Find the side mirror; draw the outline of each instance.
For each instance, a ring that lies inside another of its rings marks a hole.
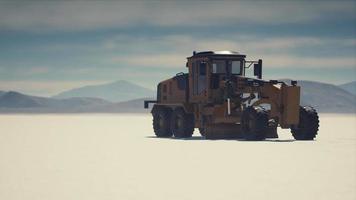
[[[258,77],[260,79],[262,79],[262,61],[263,60],[259,59],[257,64],[254,64],[254,75]]]

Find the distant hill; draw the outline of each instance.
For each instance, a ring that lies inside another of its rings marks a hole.
[[[356,100],[356,96],[348,92],[337,86],[330,84],[311,81],[298,81],[298,83],[301,87],[301,105],[309,105],[315,107],[319,112],[342,113],[352,113],[356,112],[356,106],[355,104]],[[289,83],[291,80],[283,80]]]
[[[150,109],[145,109],[143,105],[144,100],[148,100],[153,98],[139,98],[141,99],[136,99],[123,102],[115,103],[104,105],[95,106],[90,108],[88,108],[87,112],[100,113],[146,113],[150,112]]]
[[[0,107],[13,108],[18,108],[35,107],[39,107],[40,105],[39,98],[35,97],[33,97],[16,92],[12,91],[11,91],[9,92],[8,92],[1,94],[0,99]]]
[[[351,93],[352,94],[356,95],[356,81],[353,81],[351,82],[339,85],[339,87],[340,87],[345,90]]]
[[[155,99],[148,96],[147,98],[137,98],[130,100],[114,103],[100,98],[84,97],[74,97],[63,99],[39,97],[27,95],[12,91],[8,92],[0,92],[0,113],[86,113],[90,112],[95,113],[138,113],[149,112],[151,109],[143,109],[143,101],[146,99]],[[316,108],[318,112],[339,113],[356,113],[356,108],[355,104],[356,100],[356,96],[335,85],[310,81],[298,81],[298,85],[301,85],[301,105],[310,105]],[[283,80],[289,84],[290,80]],[[150,91],[150,95],[152,95],[153,91]]]
[[[119,102],[126,101],[139,98],[148,97],[153,97],[155,92],[154,91],[123,80],[101,85],[94,85],[77,88],[66,91],[52,97],[59,99],[62,99],[74,97],[92,97],[104,99],[113,102]]]
[[[32,96],[23,94],[18,92],[11,91],[9,92],[4,92],[0,97],[0,112],[31,112],[29,113],[36,112],[78,112],[86,110],[89,108],[111,104],[111,103],[102,99],[94,98],[87,98],[79,97],[64,99],[57,99],[42,97]]]
[[[4,91],[0,91],[0,96],[2,96],[5,92]]]

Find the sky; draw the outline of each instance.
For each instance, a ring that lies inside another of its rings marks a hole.
[[[187,1],[43,1],[0,1],[0,90],[14,90],[34,95],[50,96],[75,87],[104,83],[120,80],[126,80],[148,88],[154,89],[159,81],[169,78],[180,72],[187,72],[185,65],[187,57],[191,56],[193,51],[220,50],[233,50],[247,55],[247,60],[263,59],[263,75],[265,79],[291,78],[301,80],[310,80],[338,84],[356,80],[356,6],[356,1],[284,1],[280,0],[264,1]]]

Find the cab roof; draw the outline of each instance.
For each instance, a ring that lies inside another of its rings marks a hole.
[[[223,57],[235,57],[244,58],[247,56],[234,51],[208,51],[196,52],[194,51],[192,56],[187,58],[200,57],[207,57],[214,56]]]

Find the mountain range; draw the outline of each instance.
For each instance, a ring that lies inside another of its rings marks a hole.
[[[137,85],[127,81],[123,80],[118,81],[106,84],[97,85],[93,85],[77,88],[62,92],[52,97],[58,99],[62,99],[76,97],[88,97],[101,98],[113,102],[120,102],[145,97],[154,97],[154,91]]]
[[[87,97],[76,97],[65,99],[59,99],[43,97],[39,97],[27,95],[12,91],[8,92],[0,92],[0,113],[89,113],[118,113],[123,112],[127,113],[148,112],[149,110],[143,108],[143,100],[148,100],[151,98],[144,98],[121,102],[115,103],[101,99],[97,98]]]
[[[86,110],[89,107],[95,107],[110,104],[110,102],[102,99],[96,98],[89,98],[77,97],[65,99],[58,99],[26,95],[18,92],[11,91],[7,92],[0,92],[0,112],[31,112],[29,113],[36,112],[77,112],[82,110]]]
[[[356,96],[353,94],[345,90],[341,86],[337,86],[332,84],[310,81],[298,81],[298,83],[301,87],[301,105],[308,105],[312,106],[321,112],[336,113],[352,113],[356,112]],[[289,82],[291,81],[285,80],[283,81]]]
[[[143,100],[154,99],[155,92],[150,90],[126,81],[117,81],[112,83],[100,85],[78,88],[63,92],[53,97],[40,97],[28,95],[13,91],[6,92],[0,90],[0,113],[80,113],[84,112],[101,113],[126,113],[149,112],[149,110],[143,108]],[[339,86],[330,84],[311,81],[297,81],[301,88],[301,105],[310,105],[316,108],[319,112],[336,113],[356,113],[356,95],[352,92],[355,86],[355,82],[344,84]],[[288,82],[290,80],[283,80]],[[114,89],[117,88],[119,92]]]
[[[345,90],[351,93],[352,94],[356,95],[356,81],[353,81],[351,82],[339,85],[339,87],[340,87]]]

